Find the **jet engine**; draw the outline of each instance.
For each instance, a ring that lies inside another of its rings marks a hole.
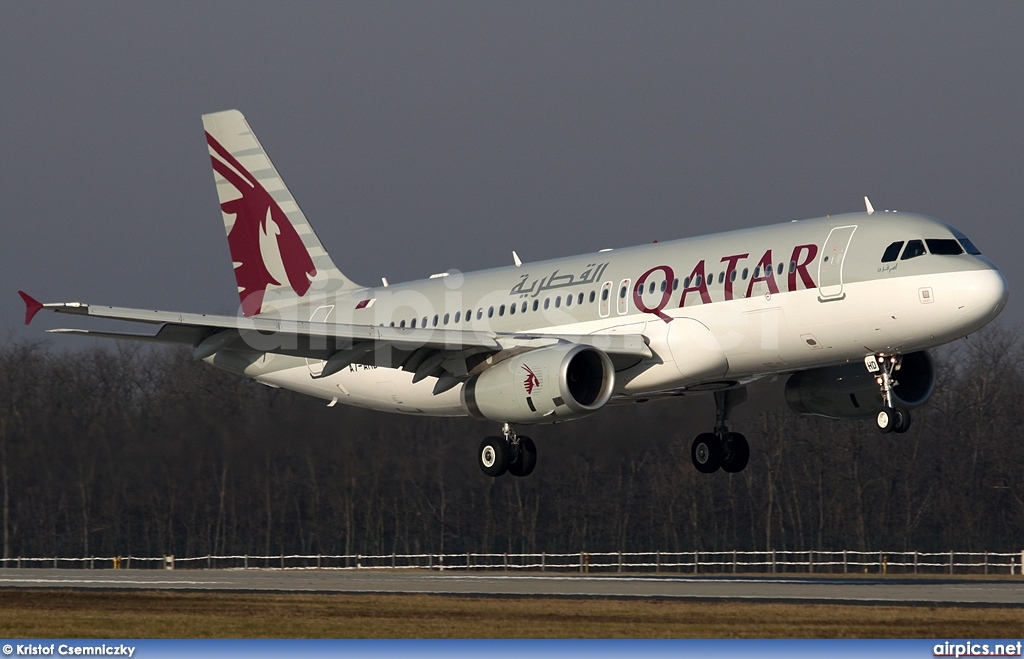
[[[872,417],[882,405],[880,385],[876,381],[876,374],[869,372],[863,363],[849,363],[837,366],[819,368],[795,373],[788,380],[785,389],[786,400],[792,410],[798,413],[841,419]],[[910,408],[924,404],[932,394],[935,382],[935,372],[932,360],[925,351],[904,354],[898,370],[893,372],[893,378],[897,383],[893,390],[898,404]]]
[[[597,348],[575,344],[559,344],[522,353],[501,361],[468,380],[462,390],[462,404],[471,415],[477,418],[510,423],[543,423],[580,418],[593,414],[608,402],[614,386],[615,374],[613,365],[607,354]]]

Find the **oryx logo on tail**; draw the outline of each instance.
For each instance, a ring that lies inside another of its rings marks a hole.
[[[231,184],[241,196],[236,199],[221,203],[221,209],[226,214],[235,216],[234,223],[227,236],[244,315],[252,316],[261,312],[267,286],[284,286],[284,279],[299,297],[305,295],[317,270],[302,240],[275,199],[239,161],[207,131],[206,136],[211,152],[211,159],[214,170]]]

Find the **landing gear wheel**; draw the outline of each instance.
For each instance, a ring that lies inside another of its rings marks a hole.
[[[739,433],[728,433],[725,439],[724,454],[721,464],[721,468],[725,471],[731,473],[737,473],[743,471],[748,464],[750,452],[749,445],[745,436]]]
[[[536,466],[537,458],[537,453],[535,443],[531,438],[524,436],[519,436],[519,454],[507,467],[508,473],[518,477],[525,477],[531,474]]]
[[[479,465],[484,474],[493,477],[498,477],[505,473],[509,466],[510,448],[504,437],[486,437],[480,444],[478,452]]]
[[[897,418],[897,414],[895,409],[887,407],[883,407],[877,412],[875,422],[880,432],[884,434],[892,432],[896,428]]]
[[[691,459],[696,469],[702,473],[712,473],[718,470],[721,464],[723,453],[722,441],[714,434],[710,433],[702,433],[696,437],[691,446]]]
[[[900,407],[895,407],[894,410],[896,418],[893,431],[897,433],[905,433],[910,427],[912,421],[910,412],[906,408]]]

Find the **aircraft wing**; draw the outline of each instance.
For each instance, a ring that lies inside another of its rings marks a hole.
[[[148,310],[92,305],[78,302],[64,303],[42,303],[19,291],[26,305],[26,325],[42,310],[160,326],[155,333],[138,333],[59,328],[48,332],[191,346],[195,360],[205,359],[222,350],[272,353],[327,361],[320,377],[327,377],[356,362],[415,370],[415,382],[431,375],[445,379],[444,386],[451,386],[467,377],[476,365],[501,353],[511,354],[562,342],[592,345],[612,355],[636,358],[650,357],[652,353],[642,335],[586,335],[496,332],[431,328],[399,328],[364,325],[311,322],[263,317],[244,317]],[[383,348],[392,349],[387,363],[379,363]]]

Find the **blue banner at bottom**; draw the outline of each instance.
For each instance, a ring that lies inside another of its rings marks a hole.
[[[526,654],[532,659],[544,657],[575,657],[591,659],[598,657],[706,657],[718,659],[776,657],[790,659],[803,657],[860,658],[882,659],[888,657],[1021,657],[1022,641],[1018,639],[848,640],[69,640],[47,639],[43,640],[2,640],[2,657],[126,657],[130,659],[200,658],[232,659],[236,657],[257,658],[294,657],[298,658],[343,657],[347,659],[425,657],[452,659],[486,657],[490,659],[520,659]]]

